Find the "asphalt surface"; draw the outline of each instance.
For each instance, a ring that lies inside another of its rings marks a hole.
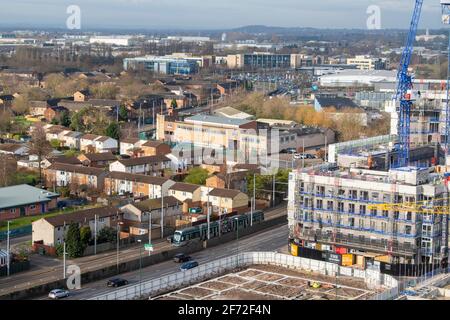
[[[288,237],[287,223],[285,224],[268,229],[262,231],[221,245],[206,249],[190,256],[200,264],[215,260],[235,254],[238,252],[263,251],[281,251],[287,247]],[[143,268],[141,272],[138,270],[122,274],[118,277],[128,280],[130,285],[139,283],[140,273],[142,277],[142,281],[158,278],[179,271],[180,264],[172,261],[169,261]],[[107,279],[82,285],[81,290],[71,291],[71,296],[65,299],[72,300],[78,300],[89,299],[102,294],[113,292],[118,288],[108,288],[106,285]],[[36,300],[45,300],[50,299],[46,296],[41,296]]]
[[[45,257],[37,255],[31,255],[31,263],[32,267],[30,271],[15,274],[9,277],[4,277],[0,278],[0,295],[26,289],[40,284],[47,283],[59,280],[63,278],[63,264],[62,259],[49,257]],[[82,272],[90,271],[117,264],[117,251],[110,251],[93,256],[84,257],[76,259],[67,259],[66,266],[73,264],[79,266]],[[136,245],[119,250],[119,262],[139,259],[140,253],[140,249],[138,245]],[[283,205],[266,212],[266,220],[275,217],[286,214],[286,206]],[[170,250],[173,246],[165,240],[153,241],[155,252]]]

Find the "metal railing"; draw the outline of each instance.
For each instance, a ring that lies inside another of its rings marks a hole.
[[[245,252],[200,265],[196,268],[175,273],[155,279],[145,281],[141,283],[128,286],[118,290],[95,297],[89,300],[123,300],[142,299],[159,295],[209,279],[214,276],[218,276],[239,268],[247,267],[253,265],[275,265],[290,268],[306,270],[323,274],[329,276],[343,276],[364,279],[368,287],[375,289],[386,288],[393,288],[399,286],[394,277],[380,273],[379,270],[361,270],[347,267],[343,267],[333,263],[322,261],[298,257],[274,252]]]

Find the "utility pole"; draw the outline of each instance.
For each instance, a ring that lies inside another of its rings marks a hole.
[[[120,237],[120,225],[118,219],[118,214],[117,216],[117,244],[116,259],[117,271],[119,271],[119,253]]]
[[[149,236],[149,244],[151,247],[152,235],[152,213],[150,210],[149,215],[149,232],[148,230]],[[149,249],[149,256],[151,255],[151,251]]]
[[[97,215],[95,215],[94,218],[94,255],[96,255],[97,251],[96,252],[97,240]]]
[[[210,237],[210,204],[209,191],[209,187],[208,187],[207,204],[207,238],[209,241]]]
[[[253,199],[251,209],[251,220],[250,225],[253,226],[253,212],[256,211],[256,175],[254,172],[253,177]]]
[[[302,169],[304,168],[305,162],[305,142],[303,138],[302,141],[302,152],[303,150],[302,157]]]
[[[161,190],[161,222],[160,220],[161,228],[161,239],[165,238],[164,237],[164,199],[162,191],[162,188]]]
[[[64,220],[63,231],[64,235],[63,244],[63,279],[66,279],[66,244],[65,240],[66,228],[66,224]]]
[[[276,185],[275,178],[275,174],[273,174],[273,189],[272,200],[272,204],[274,208],[275,205],[275,183]]]
[[[10,221],[7,221],[7,276],[11,275],[10,274]]]

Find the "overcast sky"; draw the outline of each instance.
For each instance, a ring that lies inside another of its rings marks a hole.
[[[65,11],[69,5],[78,5],[81,9],[81,28],[160,28],[213,29],[232,28],[248,25],[262,25],[292,27],[350,28],[366,28],[367,15],[366,10],[371,5],[378,5],[381,10],[381,28],[408,28],[413,6],[415,0],[250,0],[68,0],[0,0],[0,26],[47,27],[65,28],[68,15]],[[429,0],[424,2],[420,28],[441,28],[439,0]]]

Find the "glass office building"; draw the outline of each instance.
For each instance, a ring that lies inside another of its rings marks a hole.
[[[184,75],[193,74],[198,72],[198,65],[197,60],[172,57],[168,57],[146,56],[147,57],[125,58],[123,64],[125,70],[144,70],[151,71],[157,73],[163,74],[178,75]]]

